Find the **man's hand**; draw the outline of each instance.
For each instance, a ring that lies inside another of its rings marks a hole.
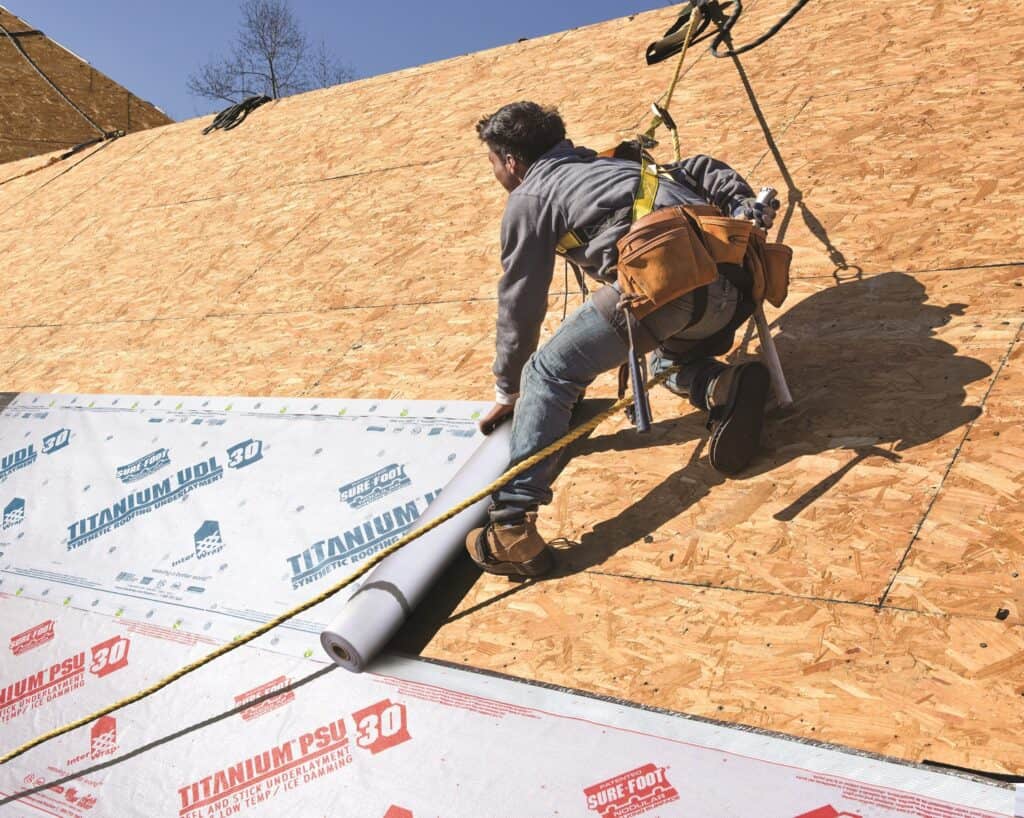
[[[776,213],[780,206],[779,200],[774,200],[767,205],[756,201],[754,197],[744,199],[734,207],[732,214],[733,218],[753,220],[757,226],[767,230],[772,227]]]
[[[479,422],[479,428],[483,434],[488,435],[492,432],[503,422],[508,418],[512,416],[514,409],[514,404],[509,404],[495,403],[485,416]]]

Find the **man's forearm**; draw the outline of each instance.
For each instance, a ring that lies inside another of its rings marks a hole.
[[[680,167],[698,183],[713,204],[720,208],[724,213],[729,214],[746,198],[754,196],[754,192],[746,180],[736,171],[725,163],[706,155],[698,155],[680,162]]]
[[[544,202],[535,196],[513,196],[509,200],[502,226],[502,265],[504,272],[498,284],[498,311],[496,331],[496,356],[493,370],[497,385],[506,397],[518,394],[522,368],[538,345],[541,328],[547,310],[548,296],[554,269],[556,233],[545,210]]]
[[[500,385],[496,384],[495,387],[495,402],[498,404],[508,406],[514,405],[517,399],[519,394],[518,392],[510,393],[506,392]]]

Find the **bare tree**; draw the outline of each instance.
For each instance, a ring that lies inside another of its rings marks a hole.
[[[355,78],[355,73],[351,67],[342,62],[329,52],[323,39],[318,44],[310,53],[308,64],[311,87],[316,88],[324,88],[351,81]]]
[[[262,94],[274,98],[348,81],[354,78],[354,72],[329,53],[323,40],[316,48],[311,48],[287,0],[243,0],[240,6],[242,18],[236,40],[229,55],[206,63],[187,79],[188,90],[194,95],[235,104],[245,97]]]

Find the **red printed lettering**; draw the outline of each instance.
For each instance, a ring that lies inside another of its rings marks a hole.
[[[597,812],[603,818],[628,818],[679,799],[679,794],[667,779],[666,768],[648,764],[588,787],[584,791],[588,809]]]
[[[353,714],[357,729],[356,743],[360,748],[368,750],[374,755],[411,739],[408,729],[405,704],[398,704],[386,699]]]
[[[127,665],[130,640],[123,637],[117,636],[96,645],[92,648],[92,661],[89,670],[99,678],[121,669]]]

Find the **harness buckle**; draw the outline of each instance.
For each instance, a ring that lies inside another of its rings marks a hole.
[[[677,127],[676,123],[667,109],[656,102],[653,102],[651,106],[652,113],[661,120],[670,131],[676,131]]]

